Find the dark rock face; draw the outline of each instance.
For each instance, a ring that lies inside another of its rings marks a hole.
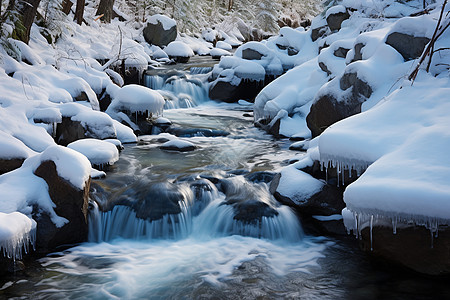
[[[351,62],[358,61],[358,60],[362,60],[362,49],[365,45],[362,43],[357,43],[354,47],[354,56]]]
[[[328,28],[327,26],[323,26],[321,27],[315,28],[311,30],[311,37],[312,41],[316,41],[317,39],[321,37],[327,32]]]
[[[390,45],[400,53],[406,61],[418,58],[422,53],[425,47],[429,43],[430,39],[426,37],[416,37],[406,34],[397,32],[393,32],[388,36],[386,40],[386,44]]]
[[[346,90],[352,87],[352,94],[353,98],[359,98],[359,96],[362,96],[366,98],[370,97],[372,93],[372,88],[365,82],[358,77],[357,73],[346,73],[341,77],[340,82],[340,86],[341,90]]]
[[[335,50],[333,54],[334,54],[334,56],[338,57],[345,58],[349,50],[349,49],[344,48],[340,47],[339,48]]]
[[[161,145],[163,146],[160,146],[160,149],[168,151],[172,151],[185,152],[193,151],[197,148],[193,145],[181,147],[174,146],[168,145],[170,146],[165,145]]]
[[[81,139],[85,137],[85,130],[79,121],[74,121],[69,117],[63,117],[62,122],[57,124],[56,131],[55,140],[57,144],[65,146],[74,141]]]
[[[250,48],[247,48],[242,51],[242,57],[243,59],[252,60],[261,60],[261,59],[264,55],[259,52],[255,50]]]
[[[0,159],[0,175],[11,171],[16,169],[20,168],[23,163],[25,159],[23,158],[15,158],[13,159]]]
[[[212,99],[219,100],[230,103],[235,102],[241,99],[252,101],[254,101],[254,99],[264,86],[264,81],[258,81],[246,80],[242,79],[239,85],[234,85],[229,82],[222,81],[218,81],[212,85],[209,91],[209,97]]]
[[[58,229],[49,218],[48,214],[37,211],[33,211],[33,218],[37,221],[36,244],[36,251],[39,253],[48,253],[57,250],[58,246],[69,245],[86,241],[88,232],[87,216],[88,206],[88,200],[90,184],[90,179],[86,182],[83,190],[76,188],[69,182],[58,175],[54,161],[45,161],[36,169],[35,174],[45,180],[48,184],[50,197],[56,206],[54,209],[57,215],[70,221]]]
[[[187,63],[189,61],[190,57],[178,56],[169,56],[169,58],[173,60],[177,63]]]
[[[247,174],[244,177],[249,181],[255,183],[259,183],[263,182],[267,184],[269,184],[274,178],[277,173],[273,172],[265,171],[257,171],[259,172],[255,172]]]
[[[177,29],[175,25],[168,30],[164,30],[163,24],[159,22],[156,24],[147,23],[146,27],[144,28],[143,33],[145,39],[147,43],[159,46],[161,47],[166,46],[171,42],[175,40],[177,36]]]
[[[429,230],[421,226],[401,228],[397,227],[397,232],[394,236],[392,228],[386,227],[374,226],[372,232],[372,246],[373,250],[371,252],[370,233],[370,228],[364,228],[361,233],[362,234],[361,247],[371,255],[405,266],[415,271],[430,275],[439,275],[450,274],[450,230],[442,228],[439,229],[438,237],[433,237]]]
[[[338,121],[350,116],[361,112],[361,102],[351,102],[344,105],[338,102],[333,95],[327,94],[322,96],[311,106],[311,110],[306,119],[308,127],[311,131],[313,137],[320,135],[326,128]]]
[[[319,66],[321,70],[327,74],[327,76],[330,76],[332,74],[331,71],[330,72],[327,66],[326,66],[324,62],[319,62]]]
[[[336,31],[341,29],[341,25],[343,21],[349,18],[351,16],[347,13],[349,12],[342,13],[344,12],[339,12],[341,13],[331,14],[329,15],[326,20],[329,28],[330,28],[331,31]]]
[[[150,184],[145,182],[138,182],[128,187],[126,191],[119,195],[114,197],[103,210],[110,210],[116,205],[123,205],[129,207],[135,211],[138,218],[145,219],[151,221],[162,219],[164,215],[169,214],[173,215],[181,213],[181,208],[178,202],[184,202],[189,203],[193,201],[193,193],[187,186],[180,184],[174,184],[167,182],[154,184]]]
[[[357,73],[345,73],[340,80],[340,86],[341,90],[347,90],[352,87],[352,89],[349,95],[344,99],[338,101],[333,94],[324,94],[314,102],[306,119],[308,127],[311,131],[313,137],[320,135],[326,128],[338,121],[361,112],[361,105],[372,93],[372,88],[365,82],[358,78]]]

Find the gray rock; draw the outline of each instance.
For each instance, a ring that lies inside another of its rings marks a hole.
[[[85,130],[80,121],[74,121],[69,117],[63,117],[62,122],[57,124],[56,129],[55,142],[60,145],[66,146],[70,143],[80,139],[85,138]]]
[[[264,86],[264,81],[241,80],[240,85],[234,85],[229,82],[225,81],[218,80],[210,86],[209,95],[210,99],[219,100],[231,103],[242,99],[250,101],[254,101],[257,94],[261,91]]]
[[[357,43],[354,47],[354,56],[351,62],[362,60],[362,49],[365,45],[362,43]]]
[[[324,62],[319,62],[319,66],[321,70],[327,74],[327,76],[330,76],[332,74],[331,71],[330,72],[327,66],[326,66]]]
[[[143,34],[145,39],[147,43],[154,45],[161,46],[159,47],[167,46],[171,42],[175,40],[177,36],[177,28],[178,27],[174,26],[167,30],[165,30],[162,24],[158,20],[158,24],[147,23],[145,29],[144,27]]]
[[[344,47],[339,47],[339,48],[335,50],[333,54],[334,54],[334,56],[338,57],[345,58],[349,50],[350,49],[342,48]]]
[[[311,37],[312,41],[315,41],[321,37],[327,32],[328,28],[328,26],[324,25],[326,26],[320,26],[322,27],[315,28],[311,30]]]
[[[347,13],[349,12],[342,13],[344,12],[340,12],[338,13],[329,15],[326,20],[329,28],[330,28],[331,31],[336,31],[341,29],[341,25],[343,21],[349,18],[351,16]]]
[[[428,43],[430,39],[426,37],[417,37],[410,35],[402,33],[397,32],[393,32],[388,36],[386,40],[386,44],[390,45],[400,53],[406,61],[418,58],[422,53]]]
[[[340,82],[340,86],[341,90],[346,90],[353,87],[352,94],[354,98],[358,98],[360,96],[364,96],[362,97],[368,98],[370,97],[372,93],[372,89],[369,84],[368,84],[362,80],[358,77],[357,73],[352,72],[350,73],[346,73],[341,77]]]
[[[264,55],[259,52],[256,50],[249,48],[247,48],[242,51],[242,57],[243,59],[252,60],[260,60]]]

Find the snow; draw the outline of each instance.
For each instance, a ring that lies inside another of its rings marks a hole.
[[[228,51],[220,48],[216,48],[212,49],[209,53],[212,57],[215,57],[228,56],[232,54]]]
[[[140,85],[131,84],[123,87],[118,90],[113,96],[112,102],[108,108],[107,113],[111,115],[110,113],[119,110],[126,110],[132,113],[137,112],[143,112],[147,111],[151,113],[159,114],[162,110],[164,106],[165,102],[163,97],[159,93],[148,88]]]
[[[224,41],[218,41],[216,44],[216,48],[217,48],[229,51],[232,50],[232,46],[228,43]]]
[[[312,176],[297,169],[291,165],[286,167],[281,170],[281,176],[279,184],[277,190],[281,195],[287,197],[293,201],[296,205],[300,205],[308,200],[312,196],[320,191],[325,184],[321,181],[314,178]]]
[[[194,53],[190,47],[186,44],[180,41],[174,41],[170,43],[164,48],[164,50],[167,54],[170,57],[190,57],[194,56]]]
[[[119,158],[119,152],[115,144],[111,143],[111,142],[94,139],[83,139],[70,143],[67,147],[76,151],[82,154],[87,157],[92,165],[100,166],[107,165],[113,165]]]
[[[27,158],[36,154],[36,153],[26,146],[23,142],[12,136],[1,131],[0,132],[0,158],[3,159],[10,160],[8,159],[23,158],[21,159]]]
[[[168,30],[175,26],[176,26],[176,21],[172,19],[167,16],[159,14],[155,14],[148,18],[147,21],[149,23],[156,25],[160,22],[163,26],[164,30]]]
[[[117,139],[121,141],[123,143],[133,143],[137,142],[137,138],[132,129],[122,124],[116,120],[113,120],[113,123],[116,130],[117,135]]]
[[[326,18],[333,14],[346,13],[346,7],[342,5],[337,5],[330,7],[326,12]]]
[[[59,146],[51,146],[39,155],[40,162],[48,161],[52,161],[55,163],[58,175],[67,180],[78,189],[83,189],[85,185],[89,178],[91,169],[89,162],[86,157],[71,149],[65,147]],[[28,163],[28,160],[24,162],[24,167],[26,167]],[[35,169],[40,165],[35,165],[34,167]]]
[[[161,145],[161,148],[173,148],[181,150],[194,147],[195,149],[195,145],[192,143],[188,141],[179,139],[175,139],[168,141]]]

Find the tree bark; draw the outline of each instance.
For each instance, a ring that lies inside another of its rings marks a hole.
[[[76,21],[78,25],[81,25],[83,21],[83,17],[85,4],[85,0],[77,0],[76,5],[76,9],[74,17],[74,21]]]
[[[100,1],[97,12],[96,13],[97,15],[101,15],[103,14],[102,20],[107,23],[110,23],[111,19],[112,19],[113,11],[114,0],[100,0]]]
[[[37,11],[37,9],[41,0],[28,0],[23,3],[22,3],[19,9],[19,11],[22,17],[22,23],[25,29],[25,31],[19,31],[17,35],[18,38],[27,44],[28,44],[30,37],[30,35],[31,27],[34,21]]]
[[[64,14],[68,15],[70,12],[73,5],[73,2],[70,0],[64,0],[62,6],[62,10]]]

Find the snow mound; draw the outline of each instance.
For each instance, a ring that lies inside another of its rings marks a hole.
[[[113,165],[119,158],[119,152],[116,146],[111,142],[94,139],[83,139],[70,143],[67,147],[76,151],[82,154],[88,158],[90,162],[93,166],[100,166]]]
[[[164,50],[167,54],[170,57],[190,57],[194,56],[194,53],[190,47],[184,43],[180,41],[174,41],[170,43],[164,48]]]
[[[213,48],[209,53],[212,57],[217,58],[215,57],[228,56],[232,54],[228,51],[220,48]]]
[[[163,97],[157,92],[143,86],[132,84],[123,87],[118,91],[114,95],[111,104],[108,108],[107,112],[112,111],[119,110],[128,111],[132,113],[137,112],[145,112],[157,114],[161,113],[163,109],[165,102]]]

